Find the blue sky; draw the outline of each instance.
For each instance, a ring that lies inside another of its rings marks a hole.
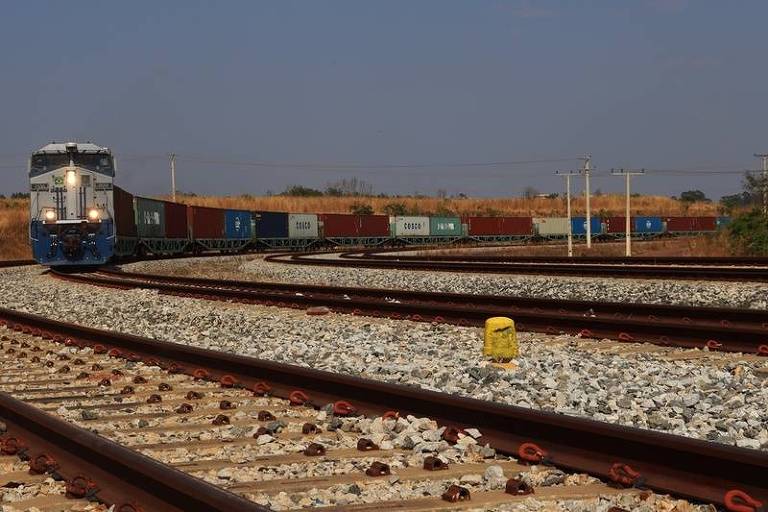
[[[690,0],[582,1],[302,1],[135,1],[125,2],[28,0],[4,4],[0,25],[0,113],[2,132],[0,139],[0,194],[26,189],[24,161],[28,152],[51,140],[89,140],[112,147],[119,159],[119,184],[141,194],[163,193],[169,189],[167,153],[178,153],[178,189],[200,193],[234,194],[278,191],[295,182],[317,187],[353,175],[388,193],[434,193],[436,189],[486,196],[518,195],[527,186],[559,193],[563,184],[552,172],[579,165],[573,161],[474,167],[449,166],[467,162],[558,160],[591,153],[599,172],[622,166],[656,169],[741,169],[757,167],[754,152],[768,152],[767,2]],[[671,194],[697,187],[715,197],[740,190],[739,174],[656,175],[635,179],[637,192]],[[619,177],[596,177],[594,188],[622,191]],[[378,164],[447,164],[429,167],[375,168]],[[332,164],[366,164],[365,168],[333,168]],[[234,163],[276,162],[281,165],[238,165]]]

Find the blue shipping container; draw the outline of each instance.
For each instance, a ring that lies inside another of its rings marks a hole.
[[[288,238],[288,213],[280,212],[272,212],[262,211],[252,213],[255,223],[255,238]]]
[[[586,235],[586,217],[572,217],[571,221],[572,225],[572,235]],[[597,235],[602,233],[602,225],[600,217],[591,217],[591,235]]]
[[[659,233],[663,232],[663,221],[660,217],[636,216],[638,217],[634,217],[634,223],[633,232],[640,233]]]
[[[225,237],[228,239],[251,239],[251,212],[247,211],[233,210],[225,210]]]

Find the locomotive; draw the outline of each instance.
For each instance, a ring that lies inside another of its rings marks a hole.
[[[113,256],[114,234],[114,210],[112,196],[115,168],[113,156],[108,148],[89,143],[57,143],[53,142],[34,152],[29,161],[30,203],[30,238],[34,259],[41,264],[55,266],[78,265],[97,265],[105,263]]]

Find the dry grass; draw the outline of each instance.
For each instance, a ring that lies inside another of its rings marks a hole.
[[[31,250],[28,241],[29,204],[27,200],[0,200],[0,259],[8,260],[19,259],[26,259],[31,258]]]
[[[481,198],[451,199],[403,197],[398,198],[390,197],[304,197],[282,196],[257,197],[243,196],[231,197],[183,196],[176,199],[180,202],[193,205],[250,210],[285,211],[300,213],[349,213],[352,205],[359,203],[370,205],[376,214],[385,213],[385,207],[392,203],[402,203],[411,214],[433,214],[439,212],[452,212],[459,215],[559,216],[566,216],[565,200],[542,198],[529,199],[519,198]],[[632,199],[632,215],[717,215],[717,203],[698,202],[686,203],[661,196],[641,196]],[[591,208],[594,215],[623,215],[625,210],[625,197],[620,195],[604,195],[591,198]],[[585,209],[583,197],[572,199],[572,211],[574,215],[582,214]]]
[[[683,256],[698,257],[707,256],[718,257],[733,256],[727,236],[723,233],[691,237],[669,238],[647,241],[632,241],[632,256]],[[466,252],[480,253],[484,255],[513,256],[567,256],[567,247],[563,241],[556,244],[524,245],[505,247],[495,247],[471,249],[444,249],[421,253],[426,255],[431,254],[454,255]],[[592,248],[588,250],[583,242],[574,244],[573,256],[596,256],[617,257],[625,255],[625,241],[599,242],[593,243]]]

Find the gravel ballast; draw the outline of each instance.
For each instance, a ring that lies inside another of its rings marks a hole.
[[[480,329],[339,315],[309,316],[300,311],[254,306],[246,306],[164,296],[148,290],[123,291],[68,283],[41,274],[39,267],[0,270],[2,284],[1,306],[90,326],[337,372],[521,406],[661,431],[756,449],[768,449],[768,381],[758,369],[766,363],[741,361],[737,355],[718,364],[681,360],[669,361],[652,354],[617,354],[591,349],[574,337],[520,333],[522,355],[517,369],[503,371],[482,358]]]
[[[126,270],[139,272],[180,273],[187,275],[225,278],[344,286],[385,288],[427,291],[601,301],[691,305],[700,306],[768,309],[768,285],[764,283],[751,283],[669,280],[652,280],[526,275],[505,275],[348,268],[295,265],[266,262],[260,257],[251,258],[238,257],[230,259],[212,258],[142,262],[125,266]]]

